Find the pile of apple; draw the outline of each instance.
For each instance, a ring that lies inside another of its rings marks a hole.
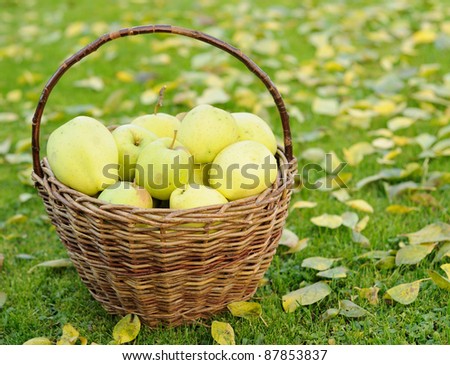
[[[232,113],[207,104],[197,106],[185,113],[176,116],[157,112],[141,116],[112,130],[94,118],[79,116],[69,121],[52,132],[47,142],[47,160],[56,178],[64,184],[80,192],[112,204],[124,204],[142,208],[167,207],[174,209],[185,209],[219,204],[259,194],[273,184],[277,175],[277,164],[274,155],[277,149],[276,139],[269,125],[256,114],[244,112]]]

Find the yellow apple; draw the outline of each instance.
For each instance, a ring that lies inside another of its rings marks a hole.
[[[276,179],[278,169],[276,159],[266,146],[261,143],[254,141],[240,141],[229,146],[220,152],[214,160],[209,170],[209,185],[220,192],[230,201],[255,195],[260,193],[271,186]]]
[[[214,106],[203,104],[195,107],[188,112],[183,119],[178,134],[178,140],[185,146],[186,146],[194,158],[195,163],[206,163],[211,162],[222,149],[238,140],[238,130],[236,122],[230,113]]]
[[[211,188],[204,185],[196,184],[188,184],[184,186],[176,189],[172,193],[170,197],[170,209],[188,209],[193,208],[227,203],[228,201],[221,193],[216,190]]]
[[[101,192],[98,199],[108,203],[133,206],[141,208],[153,208],[153,201],[151,195],[147,191],[147,190],[134,184],[134,183],[127,181],[119,181],[112,185],[111,185]]]
[[[138,157],[136,165],[135,181],[138,185],[143,187],[154,197],[161,200],[168,200],[173,190],[188,183],[193,170],[193,164],[192,157],[188,150],[180,143],[173,138],[160,138],[146,146],[141,152]]]
[[[251,113],[243,112],[231,113],[235,119],[238,126],[239,141],[247,140],[251,140],[259,142],[266,146],[274,156],[277,150],[277,143],[276,138],[272,130],[268,124],[261,118],[255,114]]]
[[[158,137],[163,138],[165,137],[172,138],[174,134],[174,131],[180,129],[180,120],[176,117],[169,114],[163,113],[156,113],[154,114],[149,114],[138,117],[131,122],[131,124],[136,125],[143,127],[157,135]]]
[[[115,140],[119,154],[119,176],[121,180],[130,181],[134,181],[135,171],[135,166],[139,154],[145,146],[159,138],[154,133],[138,125],[126,124],[127,125],[122,125],[113,130],[112,134]]]
[[[111,132],[100,122],[93,118],[85,116],[78,116],[53,131],[49,137],[47,145],[47,158],[50,166],[56,178],[64,184],[76,190],[91,196],[96,194],[110,185],[114,184],[118,179],[118,149]]]

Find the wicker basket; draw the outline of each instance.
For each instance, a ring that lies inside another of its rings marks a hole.
[[[32,140],[33,156],[33,180],[48,214],[80,277],[94,298],[110,313],[119,314],[133,313],[138,315],[145,324],[152,326],[163,324],[174,326],[206,318],[224,309],[228,303],[252,298],[275,253],[287,215],[293,181],[297,166],[292,150],[289,119],[281,96],[267,75],[243,53],[224,42],[200,32],[168,25],[148,25],[119,30],[102,36],[66,60],[57,70],[44,87],[33,118]],[[273,97],[281,118],[284,132],[284,148],[279,147],[276,157],[279,165],[279,175],[273,186],[259,195],[221,205],[185,210],[159,209],[142,209],[105,203],[67,187],[55,178],[45,157],[41,161],[39,139],[41,118],[50,93],[64,73],[72,66],[104,44],[117,38],[148,33],[170,33],[194,38],[226,51],[244,63],[250,71],[259,77]],[[205,225],[185,225],[193,222]]]

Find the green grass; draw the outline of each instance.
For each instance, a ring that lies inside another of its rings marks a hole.
[[[304,124],[293,119],[291,124],[297,158],[307,148],[316,147],[335,152],[344,160],[342,149],[361,141],[371,142],[375,138],[368,132],[387,127],[388,116],[376,116],[367,129],[340,124],[337,118],[312,113],[311,104],[314,97],[327,91],[324,86],[336,85],[345,88],[344,93],[329,96],[343,102],[378,99],[391,99],[431,112],[430,120],[418,120],[414,125],[394,134],[413,138],[422,133],[436,134],[449,120],[445,106],[419,102],[413,97],[418,88],[414,80],[421,65],[435,63],[441,67],[435,73],[422,78],[427,82],[441,86],[450,69],[447,57],[448,49],[440,49],[434,44],[417,45],[417,55],[405,55],[399,51],[402,39],[378,44],[367,39],[368,32],[384,30],[404,20],[408,32],[417,31],[428,18],[436,31],[450,17],[448,1],[415,1],[405,9],[398,9],[373,1],[356,2],[310,1],[298,6],[292,1],[278,1],[276,7],[269,1],[249,2],[249,10],[241,10],[246,2],[230,1],[224,7],[220,1],[178,1],[176,7],[157,0],[151,7],[132,2],[118,1],[116,6],[105,6],[106,2],[78,1],[55,5],[54,0],[30,1],[7,0],[2,2],[0,17],[0,113],[17,113],[18,121],[0,123],[0,143],[11,136],[13,153],[17,142],[31,137],[30,119],[44,84],[64,59],[105,31],[148,23],[169,23],[211,32],[241,48],[261,65],[282,91],[287,105],[301,109],[305,118]],[[226,311],[200,323],[174,328],[143,328],[134,344],[214,344],[209,327],[212,320],[229,322],[233,327],[239,344],[450,344],[450,300],[448,291],[440,289],[430,281],[422,282],[418,299],[408,305],[386,302],[381,297],[390,287],[429,277],[426,271],[449,261],[433,262],[434,252],[418,264],[381,270],[370,261],[355,260],[356,256],[372,250],[399,249],[397,237],[438,221],[448,222],[448,180],[429,192],[444,208],[438,209],[413,203],[408,192],[389,202],[381,181],[371,184],[358,191],[351,191],[352,198],[369,201],[375,211],[363,233],[372,242],[368,248],[352,242],[350,230],[343,227],[333,230],[314,226],[309,219],[324,213],[339,214],[351,209],[334,199],[328,192],[303,189],[293,195],[293,201],[308,200],[318,202],[317,208],[293,210],[285,225],[301,238],[309,238],[309,247],[295,254],[284,255],[285,247],[280,247],[266,275],[270,283],[258,289],[253,299],[262,305],[264,321],[235,318]],[[0,273],[0,291],[7,293],[7,299],[0,311],[0,344],[20,344],[33,337],[44,336],[54,340],[60,336],[63,324],[70,323],[91,342],[108,343],[119,317],[107,314],[91,296],[73,268],[28,270],[37,263],[68,256],[47,218],[42,202],[32,187],[18,182],[18,176],[29,164],[10,164],[0,155],[0,251],[5,257]],[[42,152],[49,132],[78,113],[67,109],[89,104],[101,109],[113,92],[122,89],[126,103],[100,117],[108,125],[124,122],[151,109],[153,105],[141,105],[139,97],[145,90],[176,82],[167,91],[164,111],[175,114],[189,108],[189,103],[171,103],[178,92],[193,90],[200,94],[208,85],[207,76],[213,74],[225,81],[223,88],[233,97],[221,107],[231,110],[243,108],[233,93],[240,87],[249,88],[261,101],[255,108],[267,117],[279,137],[281,133],[275,108],[260,98],[267,93],[259,82],[231,57],[192,71],[191,60],[209,52],[213,60],[222,55],[210,47],[185,39],[185,45],[159,52],[154,51],[171,35],[151,35],[118,40],[107,45],[68,72],[54,90],[44,114],[48,118],[41,131]],[[331,281],[332,294],[318,303],[299,308],[293,313],[284,313],[281,303],[283,295],[317,279],[313,270],[301,268],[302,260],[313,256],[338,257],[351,270],[347,278]],[[347,69],[355,72],[356,81],[348,86],[343,83],[345,71],[327,71],[308,40],[311,33],[328,32],[338,41],[352,45],[356,51],[340,55],[353,61]],[[389,72],[400,74],[408,68],[413,69],[414,77],[406,77],[404,87],[395,95],[377,95],[366,81],[377,80]],[[361,318],[336,317],[324,322],[320,317],[328,308],[336,308],[341,299],[352,300],[372,314]],[[356,182],[385,168],[376,161],[380,154],[372,154],[357,166],[348,166],[342,171],[353,174],[348,186],[353,189]],[[392,167],[402,167],[411,162],[423,163],[418,145],[405,145]],[[280,45],[280,52],[257,52],[244,38],[250,35],[258,39],[275,39]],[[74,87],[74,81],[100,75],[106,85],[101,92]],[[357,288],[380,287],[380,302],[375,306],[359,298]],[[116,78],[117,71],[145,72],[149,81],[125,83]],[[315,64],[317,84],[299,82],[301,66]],[[449,172],[449,157],[430,158],[428,171]],[[419,210],[405,215],[392,215],[384,211],[391,204],[414,206]],[[310,142],[300,142],[300,137],[319,128],[324,131],[324,137]],[[352,28],[344,20],[358,17],[359,12],[370,15],[366,23]],[[380,59],[390,55],[397,57],[391,72],[380,67]],[[84,22],[84,31],[70,38],[65,33],[76,22]],[[197,83],[183,77],[185,71],[206,72]],[[156,64],[153,58],[164,53],[170,57],[170,64]],[[24,222],[6,223],[15,214],[27,216]],[[30,200],[20,203],[19,196],[24,193],[34,194]],[[21,97],[15,101],[9,93],[20,89]],[[428,176],[421,174],[410,179],[418,183]],[[364,57],[369,50],[377,53],[374,59]],[[33,255],[32,260],[17,258],[19,254]],[[308,162],[299,158],[299,168]],[[240,73],[234,79],[232,70]]]

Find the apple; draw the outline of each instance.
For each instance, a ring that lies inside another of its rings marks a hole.
[[[178,188],[173,191],[170,197],[170,209],[188,209],[193,208],[227,203],[228,201],[221,193],[216,190],[204,185],[198,184],[189,184]]]
[[[227,199],[231,201],[259,194],[273,184],[277,177],[278,168],[275,158],[268,148],[259,142],[253,141],[239,141],[223,149],[215,158],[209,170],[209,185],[224,195]]]
[[[126,124],[127,125],[122,125],[113,130],[112,134],[118,147],[119,157],[119,176],[121,180],[129,181],[133,181],[135,174],[135,165],[139,154],[145,146],[159,138],[154,133],[138,125]]]
[[[208,172],[211,165],[211,163],[207,163],[205,164],[194,164],[193,173],[191,176],[191,182],[196,183],[194,184],[208,185]]]
[[[155,113],[153,114],[148,114],[140,116],[134,119],[130,124],[137,125],[143,127],[157,135],[158,137],[163,138],[165,137],[172,138],[174,134],[174,131],[180,129],[180,120],[176,117],[169,114],[163,113]]]
[[[131,182],[127,181],[119,181],[114,184],[109,186],[99,194],[98,199],[108,203],[115,204],[127,205],[142,208],[153,208],[153,201],[151,195],[143,188],[138,186]]]
[[[237,112],[232,114],[235,119],[238,126],[239,141],[247,140],[251,140],[259,142],[266,146],[273,155],[275,155],[277,150],[277,143],[276,138],[272,130],[268,124],[261,118],[255,114],[246,112]]]
[[[185,146],[186,146],[194,158],[195,163],[206,163],[211,162],[222,149],[238,140],[238,130],[236,122],[231,114],[224,110],[206,104],[202,104],[195,107],[186,113],[182,121],[178,134],[178,140]]]
[[[78,116],[59,127],[50,134],[47,145],[47,158],[50,166],[56,178],[64,184],[82,193],[93,196],[118,180],[118,149],[111,132],[100,122],[93,118],[85,116]]]
[[[188,183],[193,170],[193,164],[192,157],[188,150],[180,143],[173,138],[160,138],[146,146],[141,152],[138,157],[136,165],[135,181],[138,185],[143,187],[154,197],[161,200],[168,200],[173,190]]]

